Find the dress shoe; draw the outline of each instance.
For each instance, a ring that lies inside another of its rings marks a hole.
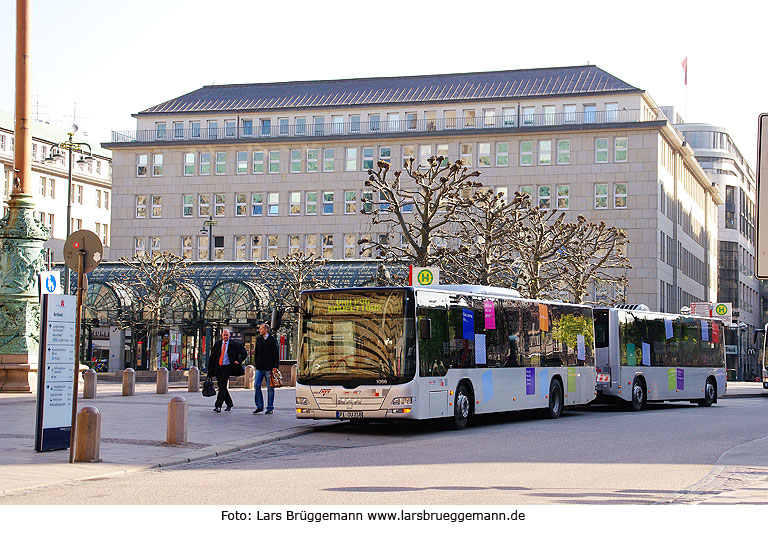
[[[221,408],[219,407],[214,407],[213,412],[219,413],[221,412]]]
[[[231,411],[231,410],[233,406],[228,406],[223,410],[227,411]]]
[[[258,408],[253,411],[253,414],[257,414],[263,411],[263,409],[259,408]]]
[[[273,414],[273,410],[268,410],[264,412],[266,413],[264,414]]]

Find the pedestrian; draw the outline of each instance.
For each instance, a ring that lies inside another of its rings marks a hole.
[[[230,330],[225,328],[222,332],[221,337],[213,346],[210,355],[208,365],[208,377],[216,376],[218,387],[218,392],[213,411],[217,413],[221,412],[221,406],[226,403],[225,411],[230,411],[234,405],[228,390],[228,383],[230,376],[240,376],[245,374],[241,363],[247,356],[247,352],[242,344],[230,338]]]
[[[274,388],[271,384],[269,378],[272,371],[277,369],[279,360],[278,345],[274,336],[270,335],[268,325],[264,323],[259,326],[259,336],[256,343],[256,347],[254,356],[255,378],[254,384],[255,392],[255,402],[256,408],[253,412],[254,415],[265,410],[261,388],[262,381],[266,378],[267,390],[267,408],[264,414],[272,414],[274,407]]]

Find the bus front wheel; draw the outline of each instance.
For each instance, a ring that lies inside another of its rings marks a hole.
[[[472,401],[469,389],[466,384],[462,383],[457,389],[454,404],[454,414],[451,420],[451,427],[456,430],[463,430],[467,425],[472,413]]]
[[[551,419],[557,419],[562,414],[563,406],[563,393],[560,381],[553,379],[550,385],[549,394],[549,404],[547,410],[547,416]]]
[[[715,403],[717,395],[716,389],[716,385],[713,378],[709,377],[707,380],[704,391],[705,395],[703,399],[698,401],[698,406],[708,407]]]
[[[632,387],[632,398],[630,403],[632,411],[640,411],[645,407],[647,398],[646,397],[646,390],[644,381],[638,377],[636,377],[633,382]]]

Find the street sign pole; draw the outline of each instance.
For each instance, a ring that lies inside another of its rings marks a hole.
[[[73,395],[70,443],[69,464],[74,462],[76,428],[79,375],[77,371],[79,367],[79,363],[81,336],[81,313],[83,301],[84,281],[85,275],[83,271],[86,252],[81,245],[78,254],[77,283],[77,289],[75,345],[75,369],[73,383]]]

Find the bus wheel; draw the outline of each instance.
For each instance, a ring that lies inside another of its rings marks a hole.
[[[645,406],[646,402],[646,392],[645,385],[642,379],[636,377],[633,382],[632,387],[632,398],[630,403],[632,411],[638,411],[642,410]]]
[[[703,399],[698,401],[698,406],[708,407],[712,405],[715,401],[717,396],[716,387],[714,380],[710,376],[707,380],[704,391],[705,395]]]
[[[456,430],[461,430],[466,427],[471,416],[471,397],[467,385],[463,383],[459,385],[456,394],[454,404],[454,414],[451,420],[451,427]]]
[[[563,396],[562,387],[560,383],[557,379],[553,379],[550,385],[549,394],[549,405],[547,409],[547,416],[551,419],[557,419],[561,415],[563,408]]]

